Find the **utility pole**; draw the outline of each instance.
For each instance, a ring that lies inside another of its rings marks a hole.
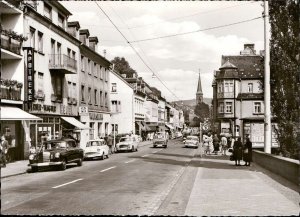
[[[267,153],[271,153],[271,117],[270,100],[271,102],[270,95],[270,60],[269,39],[269,14],[268,1],[264,0],[264,47],[265,51],[264,58],[264,152]]]

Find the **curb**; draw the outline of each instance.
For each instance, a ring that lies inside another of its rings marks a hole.
[[[26,174],[29,172],[26,171],[24,172],[22,172],[14,174],[3,176],[1,176],[1,179],[7,178],[20,175]]]

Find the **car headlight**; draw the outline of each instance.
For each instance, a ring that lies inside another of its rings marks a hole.
[[[59,158],[60,157],[60,153],[55,153],[55,158]]]
[[[29,155],[29,160],[33,160],[34,159],[34,155]]]

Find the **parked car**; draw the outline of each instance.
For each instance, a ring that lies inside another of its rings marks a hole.
[[[84,150],[84,159],[92,159],[99,158],[103,160],[106,158],[104,157],[108,158],[109,150],[109,148],[104,139],[96,139],[94,140],[89,140],[86,145],[86,147]]]
[[[130,151],[135,152],[133,151],[138,151],[138,145],[139,141],[138,136],[133,135],[131,136],[121,137],[119,141],[116,145],[116,152],[125,151]]]
[[[196,136],[187,136],[186,140],[184,141],[185,147],[191,147],[198,148],[199,146],[199,138]]]
[[[154,137],[153,142],[153,146],[154,148],[158,146],[164,146],[162,147],[167,148],[168,138],[168,137],[167,133],[163,132],[159,132],[155,134]]]
[[[29,163],[32,169],[32,173],[38,171],[39,166],[40,167],[59,166],[61,170],[65,170],[67,164],[72,163],[77,163],[78,166],[82,166],[83,157],[83,149],[79,148],[79,146],[74,139],[59,139],[55,140],[50,140],[45,142],[36,152],[29,155]]]

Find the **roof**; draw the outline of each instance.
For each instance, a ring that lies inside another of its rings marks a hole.
[[[229,61],[229,57],[227,60],[219,69],[237,69],[237,67]]]
[[[201,80],[200,74],[199,72],[199,77],[198,82],[197,91],[198,95],[200,93],[202,93],[202,89]]]
[[[224,65],[226,60],[230,59],[230,63],[237,67],[239,73],[239,77],[242,78],[254,79],[255,78],[263,78],[264,72],[264,65],[262,59],[262,57],[258,55],[237,55],[233,56],[222,56],[222,59],[221,64]]]

